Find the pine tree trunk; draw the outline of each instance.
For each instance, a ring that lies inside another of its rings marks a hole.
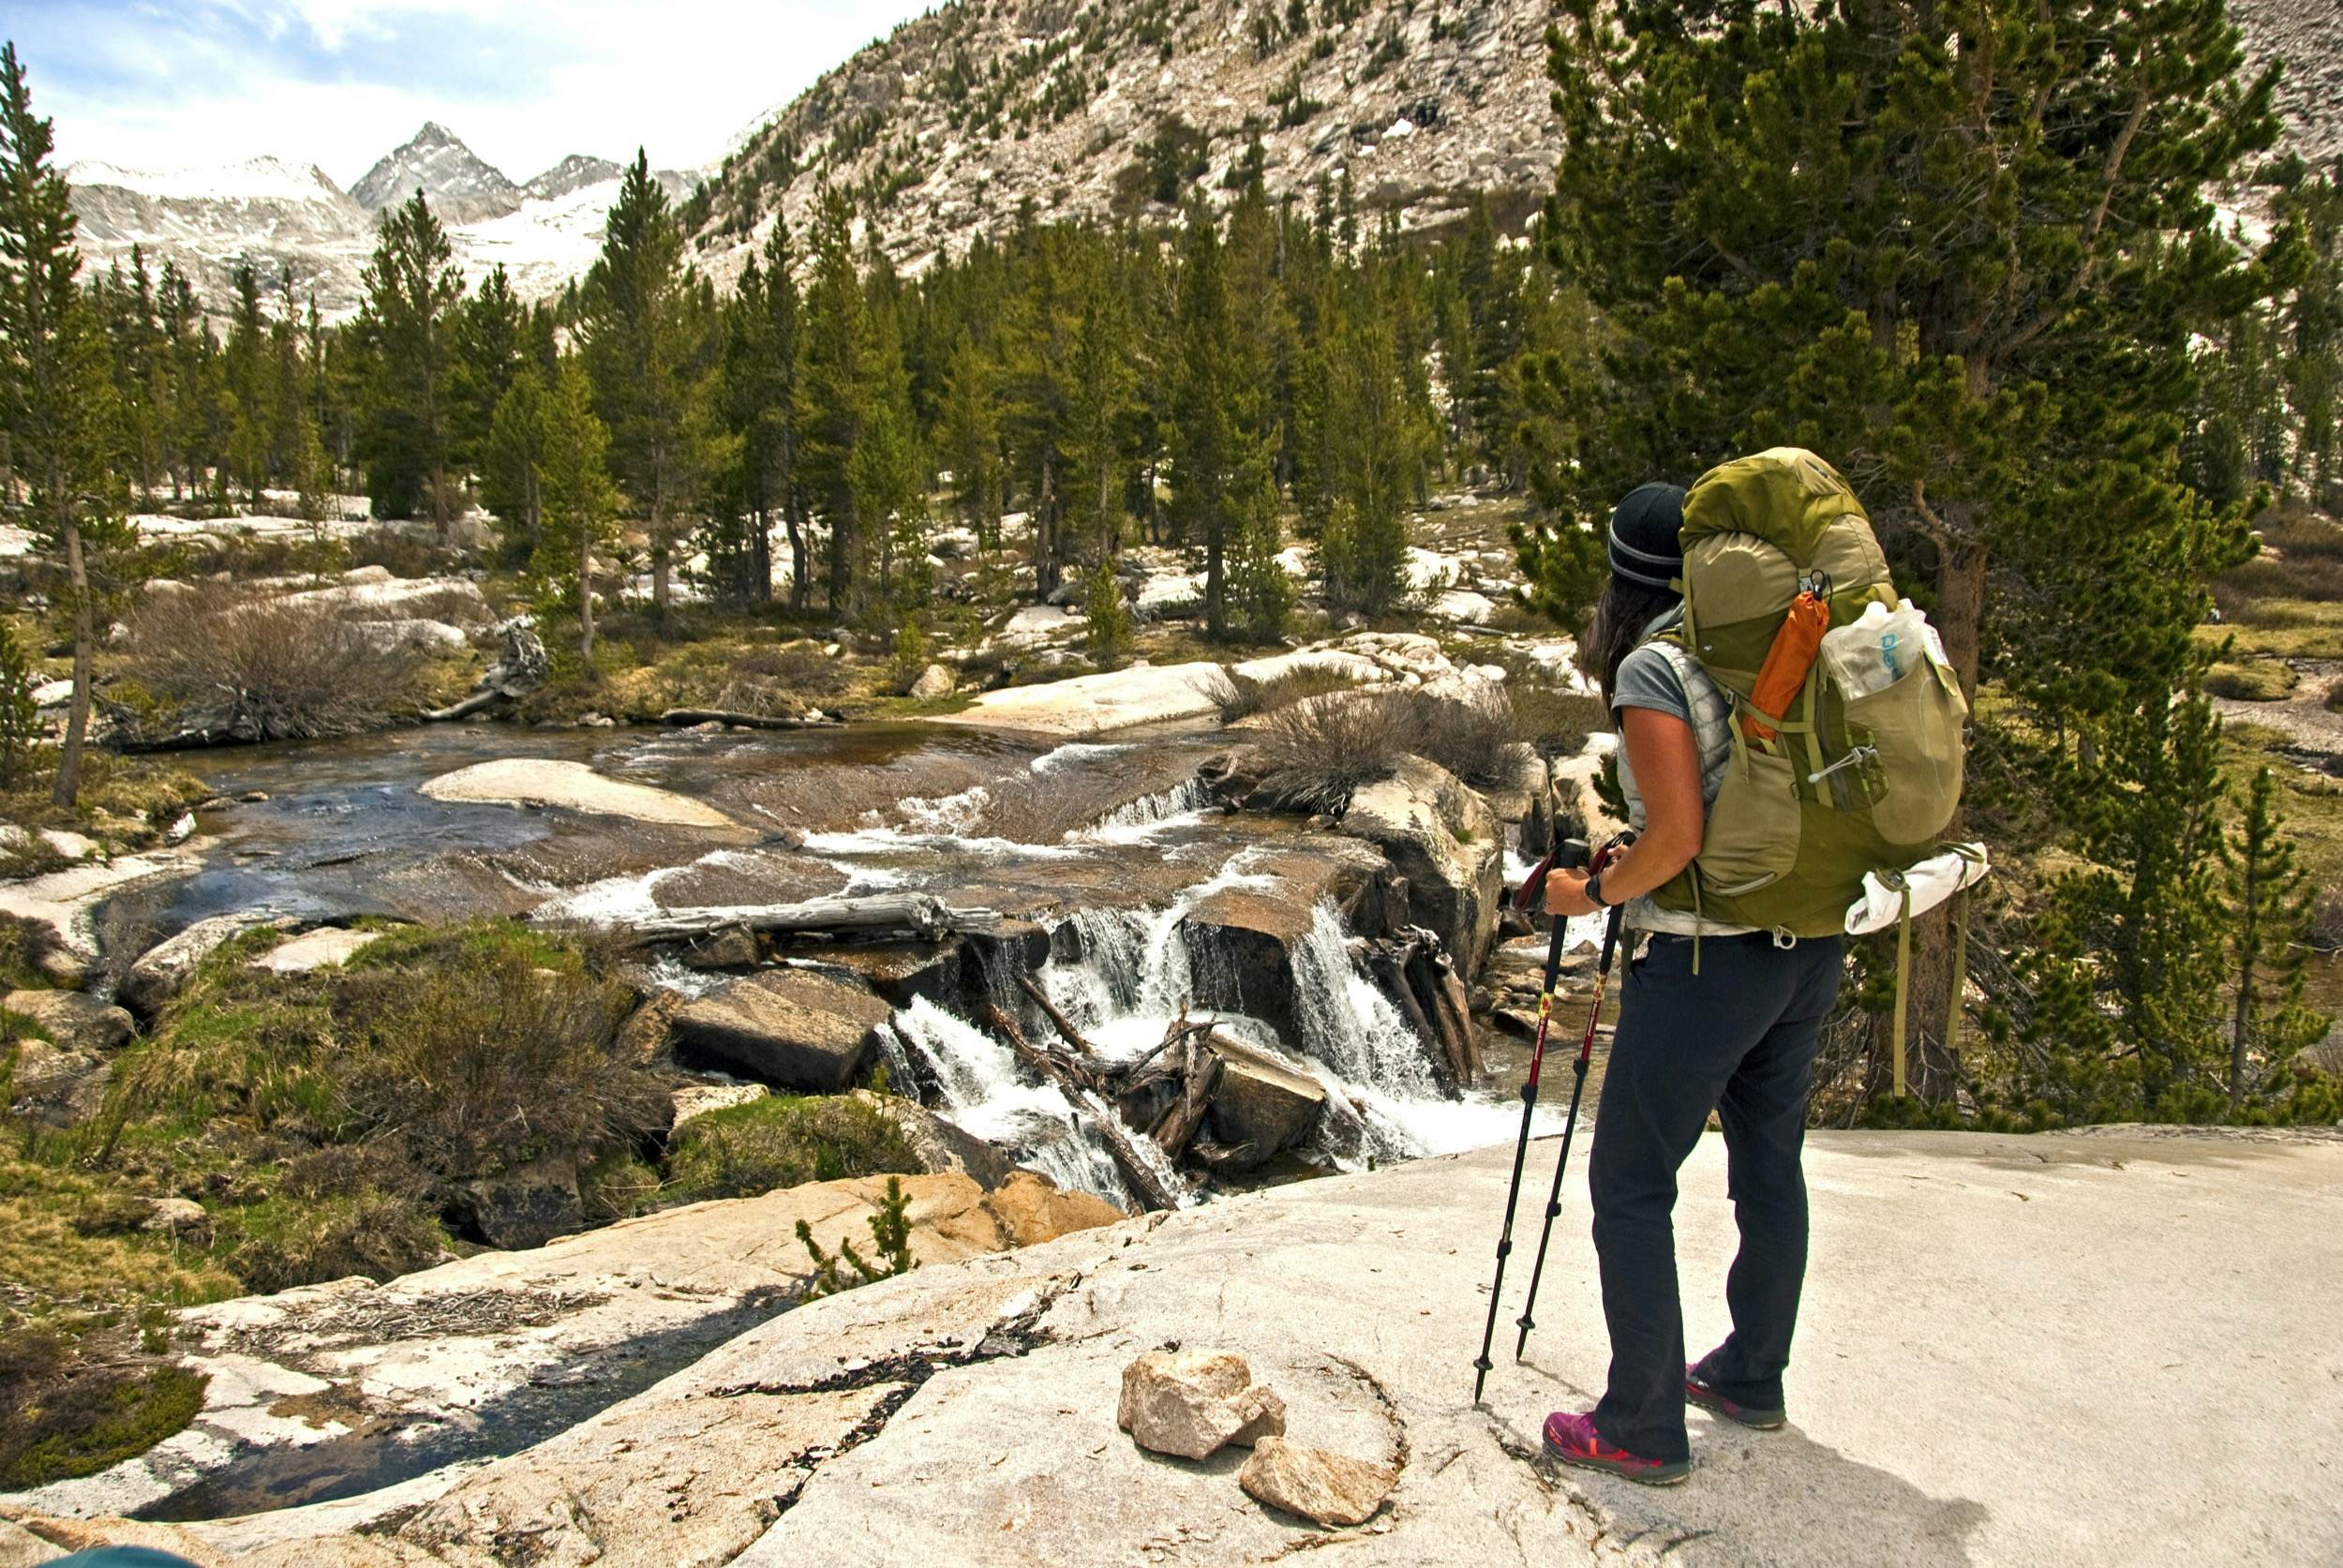
[[[579,584],[581,632],[581,656],[585,668],[585,679],[590,684],[593,680],[592,654],[595,632],[592,581],[592,528],[580,521]]]
[[[82,545],[78,524],[68,513],[60,520],[74,602],[73,689],[65,738],[52,794],[54,804],[70,807],[77,803],[81,765],[90,714],[94,621]],[[62,494],[62,477],[52,482]]]
[[[1939,541],[1938,602],[1933,620],[1966,699],[1974,706],[1977,684],[1988,558],[1983,545],[1962,538]]]
[[[755,585],[753,600],[759,605],[770,605],[772,598],[771,572],[772,560],[770,531],[770,515],[768,508],[760,504],[755,513],[755,533],[754,552]]]
[[[1034,560],[1037,601],[1046,602],[1052,592],[1059,587],[1062,579],[1056,550],[1053,455],[1045,451],[1041,461],[1039,493],[1035,514]]]
[[[810,556],[805,516],[794,499],[784,506],[784,518],[790,543],[793,575],[790,597],[792,609],[801,613],[807,608],[810,592]]]
[[[2242,1105],[2250,1029],[2254,1012],[2260,903],[2259,866],[2253,844],[2249,839],[2245,860],[2245,883],[2240,903],[2245,918],[2243,928],[2236,935],[2241,963],[2234,1006],[2229,1081],[2229,1101],[2232,1113]]]

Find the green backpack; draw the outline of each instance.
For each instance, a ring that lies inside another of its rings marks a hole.
[[[1684,504],[1681,625],[1664,634],[1709,674],[1732,704],[1731,754],[1695,860],[1653,896],[1662,907],[1803,938],[1840,933],[1870,872],[1893,888],[1904,870],[1938,852],[1962,794],[1967,702],[1932,632],[1906,651],[1904,674],[1880,690],[1851,695],[1819,656],[1783,713],[1760,713],[1752,699],[1759,672],[1802,589],[1826,600],[1831,630],[1853,625],[1874,602],[1893,611],[1901,602],[1868,517],[1845,479],[1817,455],[1784,446],[1718,465],[1696,481]],[[1753,716],[1770,739],[1751,734]]]

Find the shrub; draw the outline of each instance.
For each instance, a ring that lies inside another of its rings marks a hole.
[[[1358,788],[1391,776],[1409,749],[1410,704],[1397,693],[1355,692],[1331,694],[1280,708],[1268,714],[1261,728],[1261,747],[1267,764],[1261,789],[1270,801],[1293,810],[1339,813]]]
[[[929,661],[929,645],[918,618],[905,617],[895,637],[889,671],[890,689],[898,695],[907,693],[924,672]]]
[[[1549,756],[1572,755],[1583,750],[1588,735],[1608,727],[1608,715],[1599,696],[1538,685],[1510,686],[1516,722],[1523,738]]]
[[[664,1100],[654,1083],[625,1062],[617,1037],[633,999],[624,987],[576,973],[546,975],[524,948],[507,945],[469,963],[425,968],[363,969],[343,981],[336,1010],[359,1024],[360,1039],[339,1053],[334,1071],[342,1098],[371,1136],[397,1141],[415,1165],[452,1180],[492,1173],[551,1153],[590,1151],[626,1142],[664,1121]]]
[[[1505,686],[1485,684],[1469,696],[1440,696],[1411,693],[1409,707],[1409,750],[1440,766],[1468,784],[1482,788],[1512,783],[1515,775],[1514,748],[1527,738]]]
[[[699,1116],[683,1127],[668,1151],[663,1201],[673,1203],[753,1195],[811,1182],[891,1172],[917,1173],[920,1162],[894,1120],[867,1101],[852,1097],[769,1098]]]
[[[1215,703],[1223,724],[1232,723],[1314,697],[1354,689],[1359,682],[1337,666],[1304,665],[1263,679],[1246,675],[1232,666],[1223,665],[1210,679],[1206,694]]]
[[[829,695],[844,689],[843,661],[826,657],[820,645],[801,640],[787,643],[752,645],[734,656],[731,666],[741,675],[769,678],[793,692],[814,695]]]
[[[109,709],[129,731],[133,743],[165,740],[176,730],[197,730],[246,740],[313,738],[354,733],[378,726],[400,701],[415,670],[416,659],[405,650],[381,648],[339,608],[236,593],[193,590],[146,600],[131,620],[127,665],[129,680],[150,702],[111,701]]]
[[[2324,708],[2331,711],[2343,711],[2343,679],[2338,679],[2329,684],[2322,701]]]

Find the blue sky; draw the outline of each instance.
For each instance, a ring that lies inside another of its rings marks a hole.
[[[426,120],[436,118],[514,179],[524,180],[573,151],[622,158],[643,144],[657,166],[686,168],[718,159],[739,133],[862,45],[929,6],[907,0],[10,0],[0,24],[28,67],[37,108],[55,120],[62,161],[92,157],[144,169],[219,162],[268,154],[319,165],[345,187]]]

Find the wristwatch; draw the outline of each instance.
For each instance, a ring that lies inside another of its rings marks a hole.
[[[1600,884],[1601,872],[1597,871],[1589,874],[1583,885],[1583,891],[1589,902],[1597,908],[1608,907],[1602,895]]]

